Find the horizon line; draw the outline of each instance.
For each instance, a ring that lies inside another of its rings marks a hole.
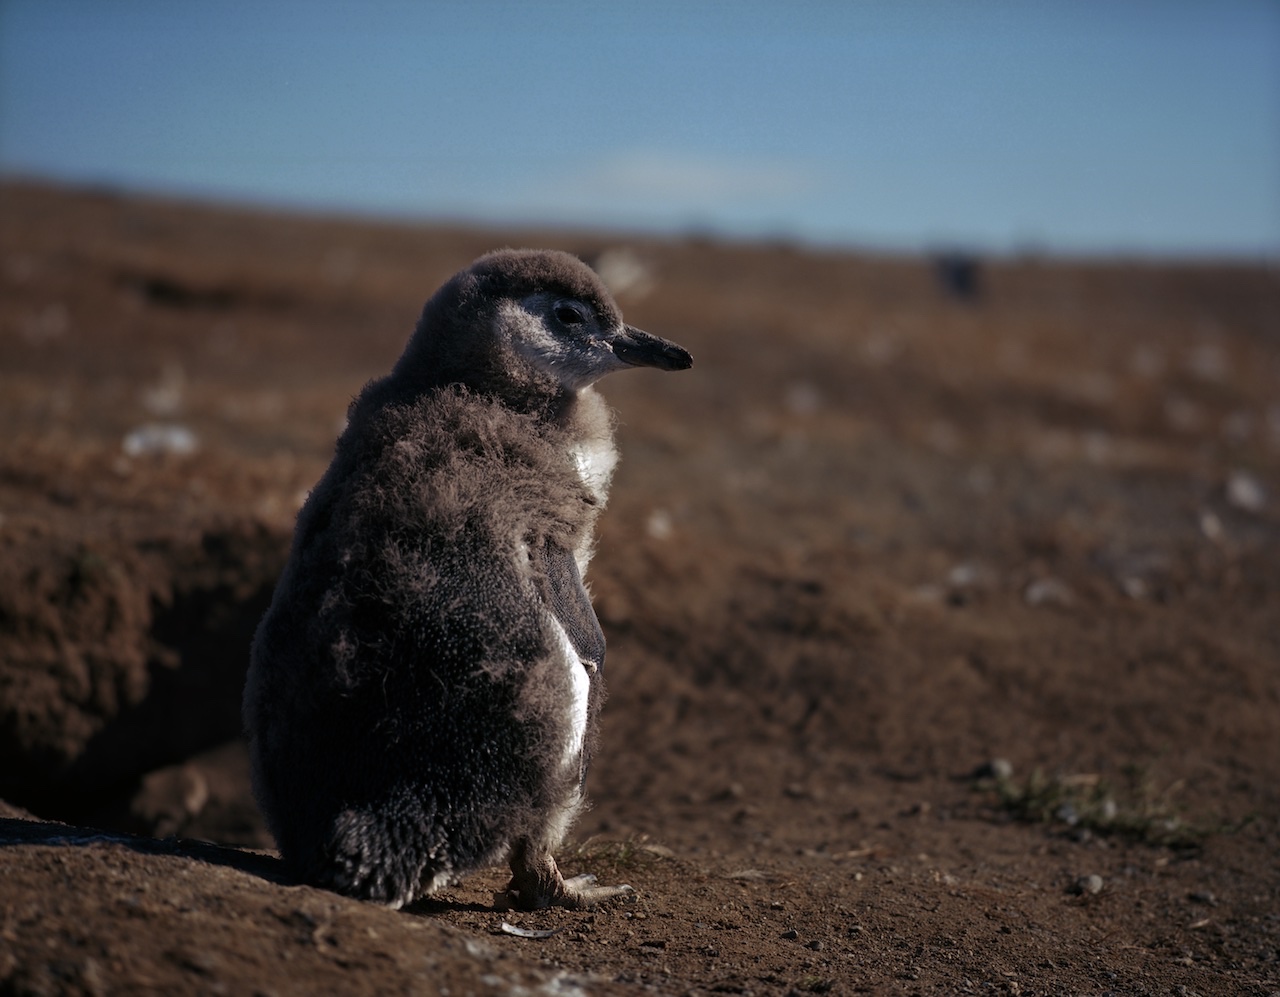
[[[997,247],[979,240],[947,238],[895,241],[814,235],[779,223],[776,231],[758,228],[743,231],[711,219],[690,219],[684,222],[633,223],[540,217],[535,211],[498,217],[481,211],[453,213],[424,210],[366,207],[302,198],[293,199],[157,184],[145,185],[110,179],[72,178],[38,171],[0,167],[0,187],[38,187],[80,196],[162,201],[205,210],[285,215],[331,221],[487,231],[503,229],[530,230],[601,240],[704,241],[738,246],[786,247],[802,251],[847,253],[855,255],[928,260],[955,254],[1002,262],[1046,261],[1073,264],[1132,264],[1248,267],[1268,270],[1280,268],[1280,247],[1248,249],[1157,248],[1146,246],[1055,247],[1050,239],[1032,238]]]

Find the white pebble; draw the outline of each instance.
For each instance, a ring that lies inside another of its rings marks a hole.
[[[1071,604],[1074,597],[1070,588],[1061,580],[1054,578],[1042,578],[1031,582],[1024,591],[1024,599],[1029,606],[1053,605],[1064,606]]]
[[[178,424],[149,423],[138,427],[129,432],[123,439],[122,447],[126,455],[133,457],[148,455],[170,454],[183,456],[193,454],[198,448],[197,436],[188,428]]]
[[[1078,878],[1073,886],[1072,892],[1080,894],[1096,895],[1102,891],[1104,884],[1102,877],[1096,874],[1085,875]]]
[[[1226,489],[1227,498],[1231,505],[1249,512],[1260,512],[1266,504],[1266,496],[1264,488],[1257,478],[1242,470],[1236,470],[1231,473],[1227,480]]]
[[[638,298],[648,294],[652,290],[654,282],[651,270],[635,252],[627,247],[617,247],[603,250],[594,262],[594,268],[614,296],[628,294],[634,298]]]
[[[649,515],[646,522],[646,532],[652,539],[661,541],[670,538],[673,532],[673,525],[671,515],[664,509],[655,509]]]

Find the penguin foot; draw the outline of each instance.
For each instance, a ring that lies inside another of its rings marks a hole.
[[[511,858],[512,879],[505,892],[495,894],[495,907],[500,910],[508,909],[535,910],[555,906],[573,909],[587,909],[600,902],[633,893],[633,889],[627,885],[611,886],[596,886],[596,877],[587,873],[566,880],[561,874],[550,852],[535,853],[527,844],[516,845]]]
[[[579,909],[588,908],[600,902],[635,893],[633,888],[625,884],[614,886],[596,886],[597,877],[592,874],[581,874],[563,881],[563,890],[567,898],[571,898],[573,902],[566,902],[558,905]]]

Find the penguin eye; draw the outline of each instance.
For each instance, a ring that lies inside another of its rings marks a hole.
[[[562,304],[555,307],[554,312],[556,318],[565,325],[570,326],[574,326],[584,324],[585,318],[579,309],[572,305],[566,304]]]

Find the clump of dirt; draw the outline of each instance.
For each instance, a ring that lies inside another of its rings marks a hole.
[[[1280,276],[1270,267],[963,259],[934,261],[710,242],[451,229],[265,214],[8,182],[0,199],[0,792],[1,992],[527,990],[603,993],[1270,993],[1280,988],[1280,746],[1274,734],[1280,702],[1280,407]],[[570,248],[613,273],[628,320],[688,345],[698,365],[682,377],[617,376],[601,386],[619,412],[622,458],[589,580],[607,638],[610,695],[586,813],[560,865],[637,888],[634,898],[591,912],[495,912],[496,868],[399,913],[283,882],[251,795],[237,709],[250,639],[286,553],[295,510],[326,464],[350,396],[394,361],[428,293],[482,251],[503,243]]]

